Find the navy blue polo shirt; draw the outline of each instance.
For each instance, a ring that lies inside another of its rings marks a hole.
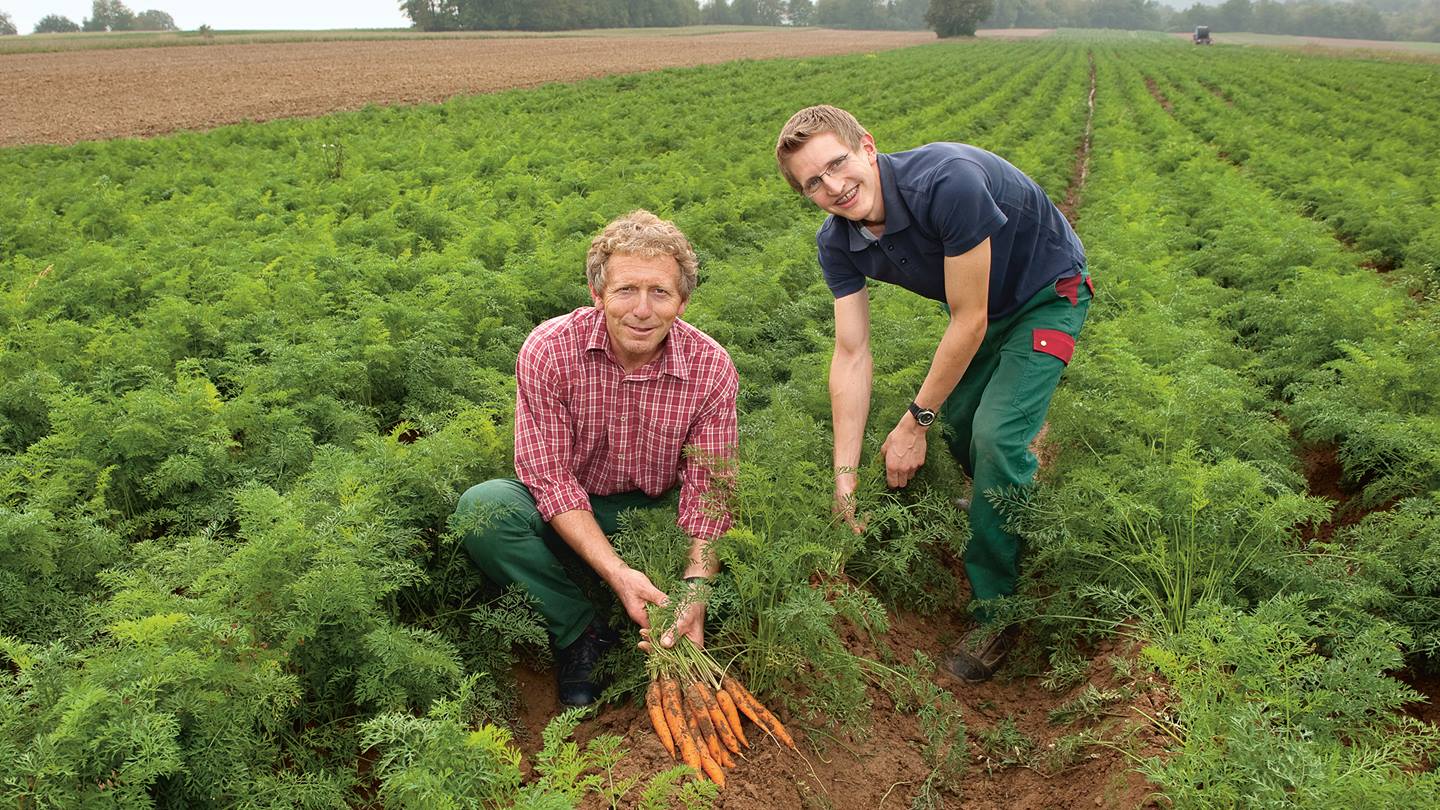
[[[991,254],[988,313],[992,321],[1013,313],[1045,286],[1080,271],[1086,259],[1078,236],[1038,184],[1001,157],[977,147],[956,143],[933,143],[905,152],[878,155],[886,226],[879,240],[868,239],[856,223],[830,214],[817,234],[819,259],[826,282],[836,299],[862,290],[870,278],[896,284],[929,298],[945,303],[943,258],[963,254],[990,238]]]

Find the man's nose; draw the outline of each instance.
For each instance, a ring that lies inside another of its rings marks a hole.
[[[650,292],[642,290],[637,297],[636,304],[634,308],[634,314],[639,317],[647,317],[653,309],[653,303]]]

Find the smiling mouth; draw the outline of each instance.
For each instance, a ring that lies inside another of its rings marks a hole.
[[[844,207],[849,205],[856,197],[858,193],[858,184],[837,198],[834,204],[838,207]]]

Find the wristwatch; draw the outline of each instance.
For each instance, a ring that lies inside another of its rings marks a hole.
[[[934,423],[936,417],[936,412],[932,410],[923,408],[912,401],[908,408],[909,412],[920,426],[927,427]]]

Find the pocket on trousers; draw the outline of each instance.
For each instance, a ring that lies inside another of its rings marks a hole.
[[[1059,359],[1067,365],[1072,357],[1075,345],[1075,338],[1062,331],[1051,329],[1037,329],[1032,330],[1032,347],[1034,351],[1051,355]]]

